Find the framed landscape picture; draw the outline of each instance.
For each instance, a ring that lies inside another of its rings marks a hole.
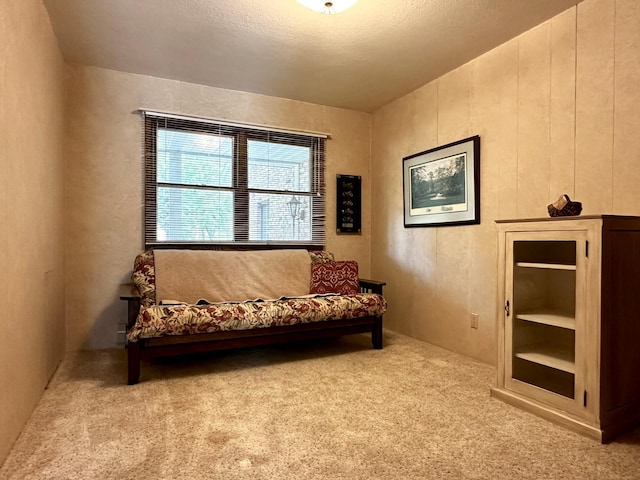
[[[403,158],[404,227],[450,226],[480,223],[480,179],[479,175],[480,155],[480,136],[474,136]]]

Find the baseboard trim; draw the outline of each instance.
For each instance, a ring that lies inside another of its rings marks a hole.
[[[491,395],[492,397],[531,413],[559,425],[567,428],[577,433],[603,443],[609,439],[604,437],[604,433],[599,427],[582,422],[562,412],[558,411],[532,400],[522,397],[507,390],[499,388],[491,388]]]

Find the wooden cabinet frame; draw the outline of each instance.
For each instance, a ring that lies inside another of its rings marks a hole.
[[[604,442],[638,424],[640,420],[640,300],[636,300],[640,286],[640,219],[636,217],[604,216],[498,221],[498,354],[496,387],[491,390],[493,396]],[[555,248],[574,252],[568,260],[552,261]],[[530,339],[534,345],[529,348],[526,344]]]

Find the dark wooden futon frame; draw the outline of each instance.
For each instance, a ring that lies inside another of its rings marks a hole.
[[[141,360],[150,358],[246,347],[323,338],[367,332],[371,331],[373,348],[383,349],[383,335],[382,316],[378,317],[369,316],[355,319],[326,321],[237,331],[224,331],[206,334],[182,335],[143,339],[127,343],[128,355],[128,385],[136,384],[139,380]],[[121,285],[120,299],[128,301],[128,310],[127,331],[134,325],[140,309],[140,295],[133,284]],[[360,292],[382,294],[383,286],[387,283],[370,280],[359,279]]]

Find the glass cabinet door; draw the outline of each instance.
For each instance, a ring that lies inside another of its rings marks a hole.
[[[582,232],[507,232],[507,247],[505,319],[506,351],[505,385],[510,389],[525,392],[533,398],[573,411],[583,408],[580,398],[584,390],[584,381],[582,373],[582,334],[581,327],[584,315],[584,257],[586,245],[586,234]]]

